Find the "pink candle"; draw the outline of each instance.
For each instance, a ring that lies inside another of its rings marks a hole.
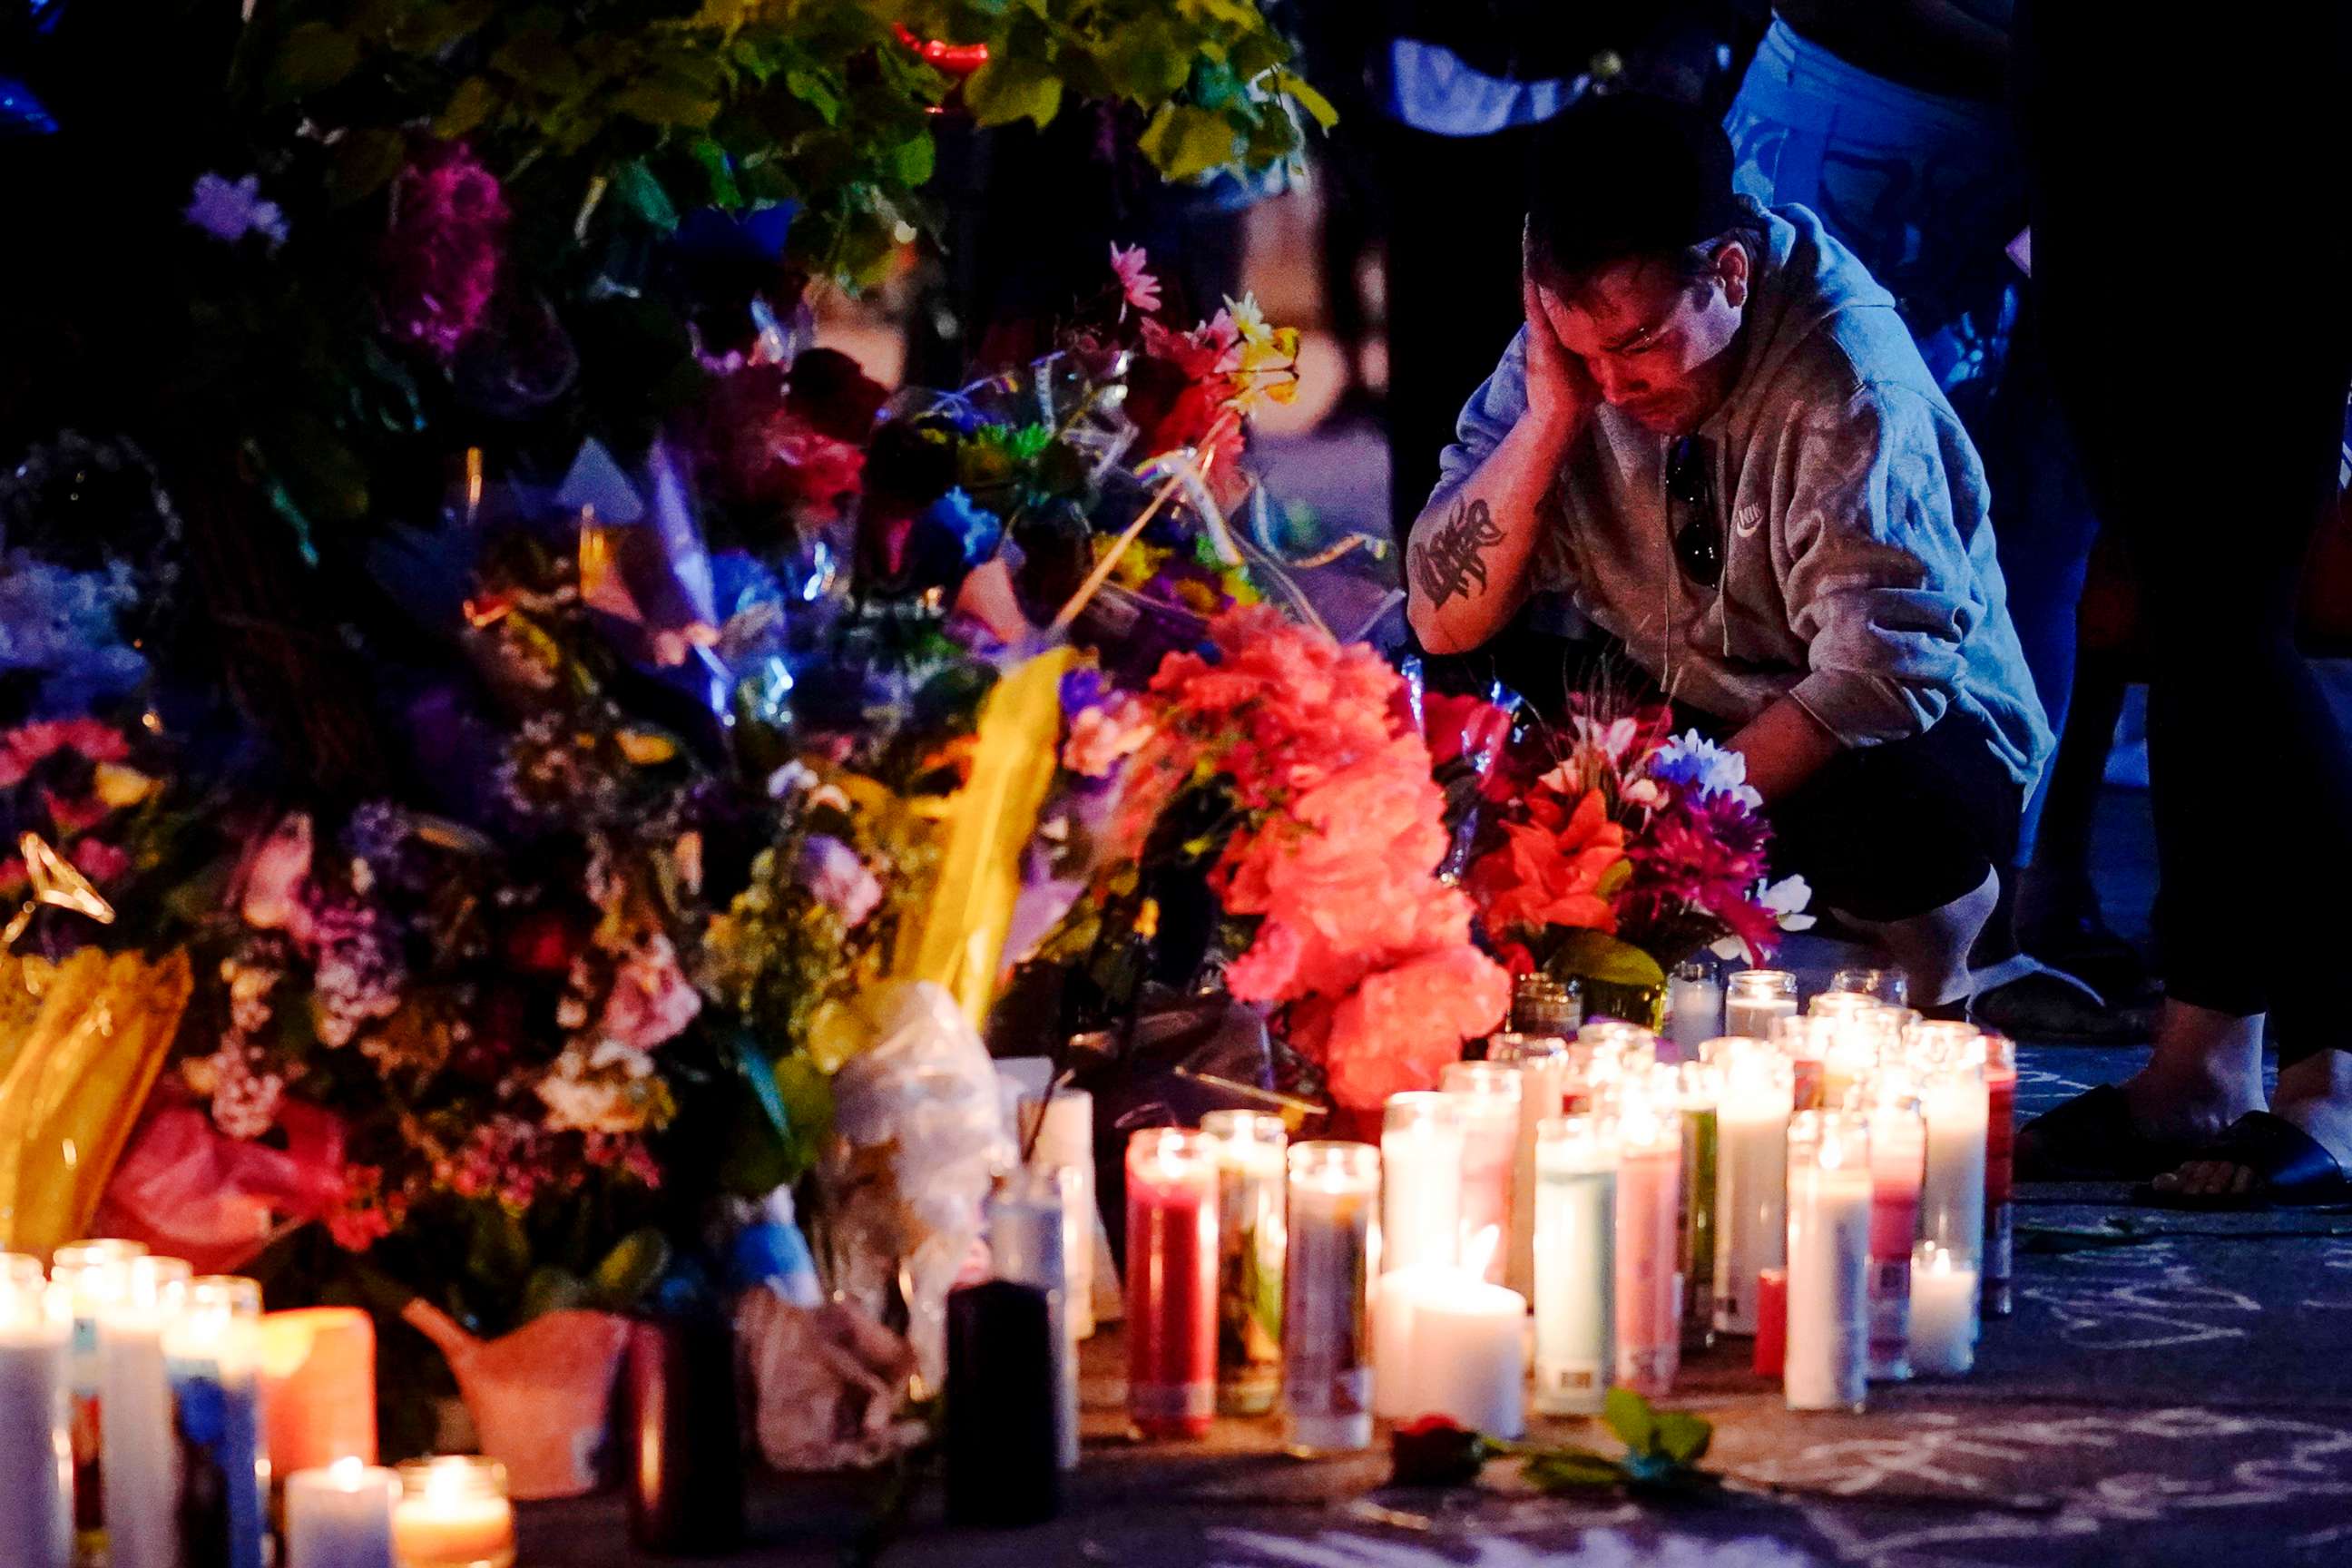
[[[1136,1426],[1147,1436],[1198,1436],[1207,1434],[1214,1406],[1218,1241],[1216,1149],[1213,1141],[1197,1131],[1162,1128],[1137,1131],[1130,1137],[1127,1156],[1126,1311],[1129,1351],[1129,1408]]]
[[[1873,1188],[1869,1247],[1870,1378],[1896,1381],[1912,1375],[1907,1357],[1912,1252],[1916,1241],[1925,1157],[1925,1126],[1918,1100],[1901,1079],[1885,1079],[1874,1085],[1870,1101],[1869,1142]]]
[[[1454,1102],[1465,1135],[1459,1219],[1460,1256],[1465,1267],[1477,1270],[1488,1283],[1503,1284],[1508,1270],[1517,1142],[1520,1132],[1521,1077],[1516,1068],[1490,1062],[1448,1063],[1441,1078],[1441,1090]]]
[[[1621,1126],[1615,1216],[1615,1307],[1617,1383],[1648,1397],[1666,1394],[1678,1370],[1682,1289],[1677,1238],[1681,1175],[1682,1135],[1680,1112],[1636,1098],[1628,1101]]]
[[[1981,1266],[1984,1313],[2004,1317],[2011,1311],[2013,1150],[2017,1074],[2014,1043],[2003,1036],[1989,1034],[1984,1037],[1989,1110],[1986,1182],[1986,1230]]]

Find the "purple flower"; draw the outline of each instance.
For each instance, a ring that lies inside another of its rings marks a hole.
[[[330,1047],[348,1044],[362,1026],[397,1012],[407,978],[404,963],[382,913],[372,905],[353,900],[320,900],[312,910],[312,930],[318,951],[312,977],[318,1038]]]
[[[278,205],[259,196],[257,175],[248,174],[232,183],[215,172],[199,175],[184,215],[190,224],[225,243],[234,244],[255,233],[263,237],[273,249],[286,240],[289,227]]]
[[[815,835],[803,841],[797,869],[813,896],[836,914],[846,928],[855,929],[872,914],[884,894],[879,884],[851,847],[832,836]]]

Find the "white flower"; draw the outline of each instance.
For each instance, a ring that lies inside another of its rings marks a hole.
[[[226,243],[235,244],[252,233],[263,236],[273,249],[287,239],[289,228],[279,206],[259,195],[257,175],[248,174],[233,183],[209,171],[197,178],[184,216],[191,224]]]
[[[1743,753],[1719,745],[1692,730],[1665,742],[1650,761],[1650,771],[1654,776],[1691,786],[1703,800],[1727,794],[1751,810],[1759,809],[1762,796],[1746,783],[1746,763]]]
[[[1810,906],[1811,888],[1802,875],[1793,875],[1777,883],[1760,883],[1757,900],[1763,907],[1777,915],[1781,930],[1798,931],[1809,929],[1816,923],[1815,918],[1803,912]]]

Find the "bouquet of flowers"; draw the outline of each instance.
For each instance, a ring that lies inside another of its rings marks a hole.
[[[1540,969],[1600,984],[1620,999],[1663,992],[1665,971],[1702,949],[1761,963],[1784,931],[1805,929],[1809,893],[1801,877],[1770,882],[1766,853],[1769,831],[1739,756],[1691,730],[1676,736],[1663,705],[1613,712],[1601,700],[1586,698],[1569,714],[1568,745],[1530,780],[1524,766],[1518,801],[1494,823],[1493,842],[1473,863],[1464,883],[1478,904],[1485,925],[1515,973]]]

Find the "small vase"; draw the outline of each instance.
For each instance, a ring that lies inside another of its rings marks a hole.
[[[493,1341],[479,1340],[436,1309],[415,1300],[403,1309],[402,1318],[433,1342],[448,1360],[486,1456],[505,1466],[511,1497],[523,1501],[582,1496],[598,1486],[607,1433],[613,1386],[630,1329],[629,1321],[611,1314],[576,1310],[553,1311]]]

